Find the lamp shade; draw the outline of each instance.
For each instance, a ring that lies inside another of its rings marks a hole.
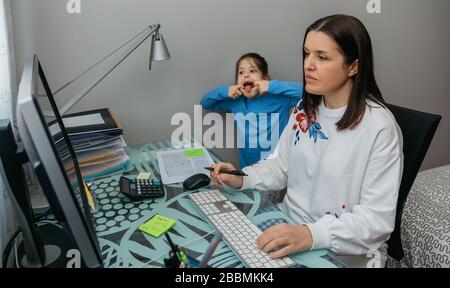
[[[157,61],[166,60],[171,58],[171,56],[168,50],[163,37],[162,34],[158,33],[154,35],[152,35],[151,46],[150,57],[149,70],[151,70],[151,67],[152,61]]]

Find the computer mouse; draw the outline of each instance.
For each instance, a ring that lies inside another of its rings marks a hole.
[[[183,187],[187,190],[195,190],[203,187],[209,185],[210,181],[210,179],[206,174],[198,173],[200,174],[195,174],[186,179],[183,183]]]

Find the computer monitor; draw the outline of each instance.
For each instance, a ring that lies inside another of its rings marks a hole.
[[[23,145],[56,219],[65,224],[65,229],[79,251],[85,267],[99,267],[103,266],[93,222],[88,198],[89,194],[85,192],[86,186],[82,179],[77,159],[40,63],[36,55],[32,60],[25,64],[18,92],[17,109],[17,122],[20,135]],[[53,111],[54,117],[44,117],[44,110]],[[49,123],[55,120],[59,125],[55,127],[49,128]]]

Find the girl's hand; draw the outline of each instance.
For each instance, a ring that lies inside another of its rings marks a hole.
[[[219,173],[220,169],[236,170],[232,164],[228,163],[217,163],[212,165],[214,169],[214,171],[210,172],[210,176],[213,181],[214,181],[216,185],[221,186],[224,184],[228,186],[236,189],[240,189],[242,187],[243,183],[243,177],[241,176],[233,175],[231,174]]]
[[[241,96],[242,94],[241,88],[242,90],[243,88],[243,86],[241,85],[232,85],[234,86],[230,86],[228,92],[228,96],[234,99],[235,99]]]
[[[268,92],[269,86],[269,81],[265,80],[262,80],[254,82],[254,86],[258,89],[259,95],[261,95]]]
[[[279,224],[269,228],[256,239],[256,244],[259,249],[267,253],[273,252],[270,257],[273,259],[281,258],[288,255],[288,254],[310,250],[313,244],[312,234],[306,225],[295,225],[283,223],[284,224]]]

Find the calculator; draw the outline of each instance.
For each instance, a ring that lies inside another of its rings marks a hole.
[[[122,176],[119,182],[120,191],[133,201],[137,201],[150,198],[154,198],[163,197],[165,194],[165,190],[160,180],[158,179],[140,179],[132,180]]]

